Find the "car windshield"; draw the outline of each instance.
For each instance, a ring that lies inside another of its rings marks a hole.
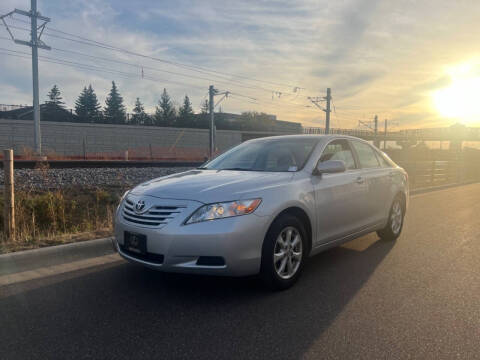
[[[280,172],[294,172],[302,169],[318,141],[316,138],[294,138],[290,139],[276,139],[246,142],[235,147],[204,165],[203,169],[226,170],[259,171]]]

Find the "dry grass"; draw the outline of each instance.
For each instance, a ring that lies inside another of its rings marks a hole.
[[[108,237],[112,235],[112,229],[110,228],[93,231],[68,234],[62,234],[49,237],[34,239],[29,239],[17,240],[13,242],[5,242],[7,241],[0,242],[0,254],[19,251],[64,244]]]
[[[16,239],[12,242],[6,241],[3,231],[3,213],[0,217],[0,253],[78,241],[112,235],[114,212],[121,194],[121,189],[91,189],[77,190],[50,191],[38,193],[34,192],[16,192],[15,212],[16,226]],[[0,197],[0,205],[3,209],[3,198]]]

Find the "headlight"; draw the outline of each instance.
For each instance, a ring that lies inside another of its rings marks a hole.
[[[187,220],[184,224],[190,224],[205,221],[237,216],[249,214],[254,212],[256,208],[260,205],[262,199],[252,199],[248,200],[241,200],[228,202],[224,202],[205,205],[196,210]]]

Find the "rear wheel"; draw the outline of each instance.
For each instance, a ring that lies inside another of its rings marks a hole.
[[[268,286],[276,290],[281,290],[289,288],[298,280],[305,261],[307,249],[307,241],[305,228],[303,224],[297,217],[286,214],[275,220],[267,234],[263,245],[262,252],[261,276]]]
[[[385,228],[381,230],[377,231],[378,236],[383,239],[388,240],[396,240],[400,236],[403,226],[405,212],[404,211],[404,204],[400,196],[397,196],[393,202],[390,210],[388,222]]]

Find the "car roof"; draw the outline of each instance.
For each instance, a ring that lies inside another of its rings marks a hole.
[[[335,134],[327,134],[329,135],[321,134],[295,134],[291,135],[282,135],[265,137],[257,138],[249,140],[250,141],[262,141],[290,139],[307,139],[316,138],[319,140],[329,141],[330,140],[342,138],[346,139],[366,141],[360,138],[347,135]]]

